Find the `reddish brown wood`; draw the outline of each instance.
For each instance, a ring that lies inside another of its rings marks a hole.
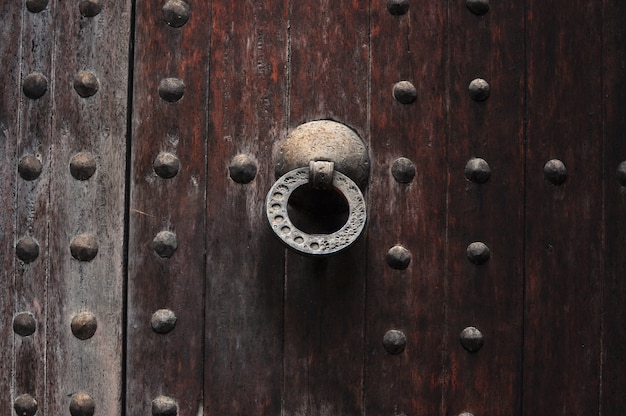
[[[136,25],[134,61],[129,242],[128,252],[127,413],[150,414],[153,400],[162,394],[177,401],[179,416],[201,414],[203,406],[203,337],[206,236],[205,199],[206,195],[208,94],[207,83],[210,8],[197,3],[192,5],[189,21],[181,27],[170,27],[163,19],[163,1],[141,1],[136,4]],[[152,166],[159,152],[170,152],[180,160],[180,168],[176,176],[166,179],[157,175]],[[158,95],[160,80],[171,77],[180,78],[185,84],[184,96],[177,102],[167,102]],[[152,248],[152,240],[161,230],[176,233],[178,247],[171,257],[160,257]],[[151,327],[152,314],[161,309],[170,309],[178,319],[173,331],[165,334],[157,333]]]
[[[526,39],[528,80],[528,149],[526,167],[526,243],[525,258],[526,278],[525,295],[523,414],[598,414],[601,333],[600,328],[602,261],[602,75],[601,62],[602,4],[579,1],[552,3],[530,0],[528,6]],[[568,171],[567,181],[558,187],[544,180],[543,165],[554,158],[562,160]]]
[[[603,47],[602,52],[603,66],[604,136],[603,169],[604,187],[604,238],[602,250],[604,254],[604,269],[602,283],[602,329],[601,388],[600,409],[602,414],[607,415],[623,413],[626,408],[626,400],[623,387],[626,383],[626,301],[626,266],[621,248],[626,246],[626,230],[623,225],[626,221],[626,188],[617,181],[616,172],[618,165],[626,160],[626,141],[624,137],[626,130],[626,72],[623,64],[626,59],[626,3],[615,0],[604,2],[603,21]]]
[[[207,219],[207,254],[205,316],[206,339],[205,390],[205,414],[278,415],[281,411],[282,371],[284,249],[271,233],[265,214],[265,196],[275,179],[271,145],[286,132],[287,51],[287,1],[268,2],[213,2],[211,21],[211,56],[208,75],[210,85],[208,150]],[[247,183],[238,183],[229,176],[229,167],[238,153],[250,156],[258,170],[255,178]]]
[[[519,411],[521,400],[523,270],[524,163],[523,111],[524,99],[524,8],[521,2],[492,3],[488,12],[477,17],[461,2],[450,3],[449,41],[448,176],[449,185],[448,196],[446,339],[446,371],[445,414],[459,414],[466,411],[476,414],[515,414]],[[489,165],[492,175],[484,184],[466,179],[465,166],[471,158],[483,158]],[[459,338],[465,327],[476,327],[484,336],[484,346],[473,353],[465,349]],[[490,259],[479,266],[467,260],[467,247],[474,242],[483,242],[490,250]],[[490,85],[490,96],[482,102],[470,98],[469,85],[476,78],[485,79]]]
[[[364,239],[341,256],[328,259],[313,259],[291,252],[287,254],[284,313],[284,380],[283,413],[297,415],[340,414],[360,414],[362,410],[364,302],[365,284],[365,244]],[[368,58],[369,50],[368,1],[343,1],[331,2],[291,2],[289,17],[289,93],[288,125],[291,130],[300,124],[317,119],[333,119],[354,128],[364,141],[368,142]]]
[[[442,404],[442,355],[444,328],[444,316],[446,180],[446,113],[445,45],[447,20],[445,4],[436,2],[419,4],[412,2],[406,15],[390,15],[385,2],[374,2],[371,11],[371,132],[372,174],[369,189],[369,212],[367,262],[365,397],[366,414],[394,415],[439,414]],[[416,177],[409,183],[398,183],[391,172],[394,161],[401,156],[410,159],[416,167]],[[386,263],[387,250],[400,244],[411,252],[412,257],[407,270],[395,270]],[[388,330],[401,330],[407,338],[405,350],[397,355],[389,354],[383,346],[383,338]],[[393,98],[393,86],[400,81],[410,81],[417,89],[417,100],[410,104],[402,104]]]

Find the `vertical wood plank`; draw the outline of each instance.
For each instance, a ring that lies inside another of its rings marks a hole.
[[[411,3],[406,14],[391,14],[384,1],[372,2],[371,21],[371,131],[372,174],[369,192],[369,210],[367,266],[365,405],[367,414],[393,415],[440,414],[442,395],[442,355],[444,328],[444,296],[446,225],[446,82],[445,75],[447,11],[445,2]],[[393,87],[400,81],[412,82],[417,92],[417,100],[404,105],[393,97]],[[410,251],[411,259],[407,268],[392,268],[387,261],[388,250],[398,245]],[[389,352],[382,342],[390,330],[401,331],[407,339],[405,349],[397,353]],[[416,176],[406,183],[395,181],[392,171],[407,172],[393,163],[401,157],[410,160]]]
[[[205,213],[207,114],[207,78],[210,8],[200,2],[189,2],[190,10],[187,21],[170,18],[187,14],[177,11],[175,2],[141,0],[136,2],[136,22],[133,89],[129,235],[127,352],[127,413],[132,414],[170,414],[172,402],[176,402],[179,416],[202,414],[203,402],[203,356],[206,217]],[[164,85],[161,93],[171,102],[160,97],[159,89],[163,79],[176,78],[184,83],[184,95],[176,102],[177,89]],[[165,172],[153,169],[158,156],[163,153],[170,154],[161,166]],[[178,161],[178,172],[169,162],[174,156]],[[171,330],[170,313],[176,317],[175,327]],[[176,245],[170,241],[175,235]],[[169,398],[156,400],[161,395]]]
[[[284,379],[283,414],[295,415],[360,414],[362,410],[364,301],[365,281],[365,238],[343,253],[329,259],[307,258],[289,251],[286,262],[284,352]],[[290,2],[289,23],[289,130],[305,122],[320,119],[333,119],[351,127],[368,143],[368,111],[369,1]]]
[[[524,102],[524,8],[522,2],[492,2],[487,13],[477,14],[462,1],[449,3],[449,66],[448,207],[448,253],[446,317],[446,371],[445,414],[459,414],[465,411],[475,414],[512,414],[519,412],[521,400],[521,356],[523,300],[524,166],[523,106]],[[476,351],[461,342],[461,334],[467,328],[477,328],[483,336],[483,346]],[[478,158],[487,162],[491,175],[482,183],[467,163]],[[489,83],[489,97],[481,101],[472,96],[470,84],[478,78]],[[485,260],[479,260],[484,247],[475,247],[477,257],[472,261],[467,251],[472,243],[483,243],[491,255]]]
[[[50,148],[50,278],[48,288],[47,356],[48,398],[45,410],[52,414],[66,414],[71,406],[89,396],[99,414],[117,414],[121,413],[123,284],[124,219],[128,54],[130,19],[130,1],[118,0],[105,3],[99,13],[89,17],[83,15],[77,2],[58,2],[54,21],[55,37],[46,41],[55,46],[52,133]],[[97,80],[97,90],[92,96],[76,86],[82,71],[86,71]],[[98,327],[89,337],[92,319]],[[85,155],[85,164],[75,157],[80,154]]]
[[[528,0],[527,7],[528,130],[526,204],[526,272],[523,414],[598,414],[600,372],[600,294],[602,267],[602,49],[601,41],[602,3],[581,1],[551,2]],[[556,186],[544,178],[544,165],[551,159],[561,159],[567,170],[566,182]]]
[[[621,252],[626,243],[626,162],[626,144],[626,117],[626,70],[624,64],[626,60],[626,4],[617,0],[608,0],[604,2],[603,18],[603,63],[604,137],[603,171],[604,185],[604,241],[603,246],[605,268],[602,283],[602,366],[601,370],[602,384],[600,408],[601,414],[607,415],[623,413],[626,408],[626,397],[623,393],[623,388],[626,384],[626,310],[626,265]]]
[[[206,339],[205,388],[205,414],[234,414],[279,415],[281,410],[284,250],[271,233],[265,214],[265,195],[274,181],[272,145],[286,131],[287,47],[287,1],[268,2],[213,2],[211,22],[209,133],[207,144],[209,159],[206,209],[207,213],[207,256],[205,316]],[[256,174],[245,174],[248,169],[256,169]]]

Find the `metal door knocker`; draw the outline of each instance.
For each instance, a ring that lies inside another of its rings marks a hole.
[[[367,184],[369,173],[369,159],[366,147],[355,131],[344,125],[330,120],[321,120],[303,124],[290,133],[281,146],[276,161],[276,181],[266,196],[266,212],[270,226],[279,239],[291,249],[307,255],[329,255],[342,251],[356,241],[363,231],[366,221],[366,206],[362,191]]]

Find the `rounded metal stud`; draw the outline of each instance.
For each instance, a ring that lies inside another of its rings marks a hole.
[[[391,170],[393,176],[396,181],[400,183],[410,183],[414,179],[416,172],[415,167],[413,163],[410,159],[404,157],[400,157],[394,161]]]
[[[91,153],[82,152],[73,156],[70,162],[70,173],[75,179],[83,181],[88,179],[95,173],[96,169],[96,161]]]
[[[401,15],[406,14],[409,8],[409,0],[387,0],[387,8],[389,12],[393,15]]]
[[[175,102],[179,100],[183,97],[185,90],[185,84],[181,79],[177,78],[165,78],[160,81],[158,88],[158,93],[161,98],[166,101],[171,102]]]
[[[85,340],[91,338],[95,333],[97,329],[97,320],[94,314],[90,312],[81,312],[73,317],[71,323],[71,331],[75,337],[81,340]]]
[[[567,170],[563,162],[557,159],[553,159],[544,164],[544,176],[547,181],[557,186],[562,184],[566,181],[567,177]]]
[[[473,327],[466,327],[460,334],[460,340],[462,345],[467,351],[471,352],[475,352],[479,350],[483,345],[483,336],[481,332],[477,328]]]
[[[15,316],[13,322],[13,329],[15,333],[23,337],[29,336],[33,334],[36,330],[36,321],[34,317],[31,313],[26,312],[22,312]]]
[[[394,269],[401,270],[405,269],[409,266],[411,259],[411,255],[408,249],[400,245],[397,245],[391,248],[390,248],[386,255],[386,260],[389,266]]]
[[[17,416],[34,416],[38,409],[38,404],[36,400],[32,396],[28,394],[22,394],[16,398],[13,406]]]
[[[92,397],[86,393],[82,392],[78,392],[73,395],[70,404],[70,412],[72,416],[93,416],[95,409],[95,403]]]
[[[82,0],[79,4],[79,10],[82,16],[87,17],[94,17],[98,15],[102,10],[103,6],[101,0]]]
[[[246,184],[252,181],[255,177],[257,173],[257,165],[256,161],[249,156],[244,154],[238,154],[232,159],[230,164],[228,168],[231,179],[237,183]]]
[[[88,71],[80,71],[76,76],[74,80],[73,86],[76,91],[81,97],[86,98],[93,96],[98,91],[99,87],[99,82],[96,76],[92,73]]]
[[[616,174],[617,178],[618,181],[621,186],[626,186],[626,161],[623,161],[618,165]]]
[[[490,87],[488,83],[484,79],[478,78],[471,81],[468,88],[469,94],[472,99],[476,101],[484,101],[489,97],[490,93]]]
[[[176,416],[178,412],[178,406],[175,400],[169,397],[165,396],[159,396],[152,401],[152,416]]]
[[[182,27],[188,20],[190,16],[190,7],[185,1],[179,0],[168,0],[162,8],[163,16],[163,20],[170,26],[176,28]]]
[[[397,330],[390,330],[383,336],[383,345],[386,351],[391,354],[398,354],[404,351],[406,344],[406,338],[405,334],[401,331]]]
[[[38,158],[33,155],[26,155],[19,161],[18,168],[18,172],[24,180],[31,181],[37,179],[40,175],[42,171],[42,163]]]
[[[180,161],[174,154],[166,152],[161,152],[155,159],[153,164],[153,168],[156,174],[164,179],[168,179],[176,176],[180,168]]]
[[[173,255],[177,248],[177,239],[176,235],[172,232],[168,231],[160,231],[154,238],[152,242],[152,246],[154,250],[160,257],[165,258],[169,258]]]
[[[413,102],[417,99],[417,91],[415,87],[411,82],[407,81],[400,81],[394,85],[393,90],[393,95],[395,99],[399,102],[403,104],[409,104]]]
[[[462,413],[461,413],[457,416],[474,416],[474,414],[469,412],[464,412]]]
[[[47,6],[49,2],[48,0],[27,0],[26,3],[27,10],[32,13],[38,13],[46,9]]]
[[[482,242],[474,242],[468,245],[466,252],[468,260],[472,263],[478,265],[482,264],[489,260],[490,256],[490,251],[487,245]]]
[[[466,164],[464,172],[465,176],[469,181],[477,183],[484,183],[488,181],[491,175],[491,171],[488,163],[484,159],[480,158],[472,158]]]
[[[99,247],[96,237],[92,234],[85,233],[76,236],[71,240],[70,247],[71,255],[76,259],[80,261],[91,261],[97,255]]]
[[[42,73],[38,72],[33,72],[26,76],[23,81],[22,88],[25,95],[29,98],[33,99],[37,99],[41,97],[46,93],[48,84],[48,80]]]
[[[466,0],[466,6],[473,14],[478,15],[482,15],[488,12],[489,10],[489,0]]]
[[[177,318],[173,311],[166,309],[160,309],[153,313],[151,320],[151,326],[154,331],[160,334],[170,333],[175,327],[177,320]]]
[[[16,254],[19,259],[25,263],[30,263],[35,260],[38,256],[40,251],[38,242],[33,238],[29,236],[21,238],[17,243],[16,246]]]

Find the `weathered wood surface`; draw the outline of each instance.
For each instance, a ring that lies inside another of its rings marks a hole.
[[[601,286],[603,270],[602,229],[603,162],[602,157],[602,6],[601,2],[570,1],[559,7],[551,3],[529,0],[528,7],[526,39],[527,49],[527,127],[525,250],[525,304],[523,353],[524,361],[523,414],[597,414],[599,409],[601,373]],[[554,185],[544,178],[544,165],[551,159],[560,159],[567,169],[567,179],[560,185]]]

